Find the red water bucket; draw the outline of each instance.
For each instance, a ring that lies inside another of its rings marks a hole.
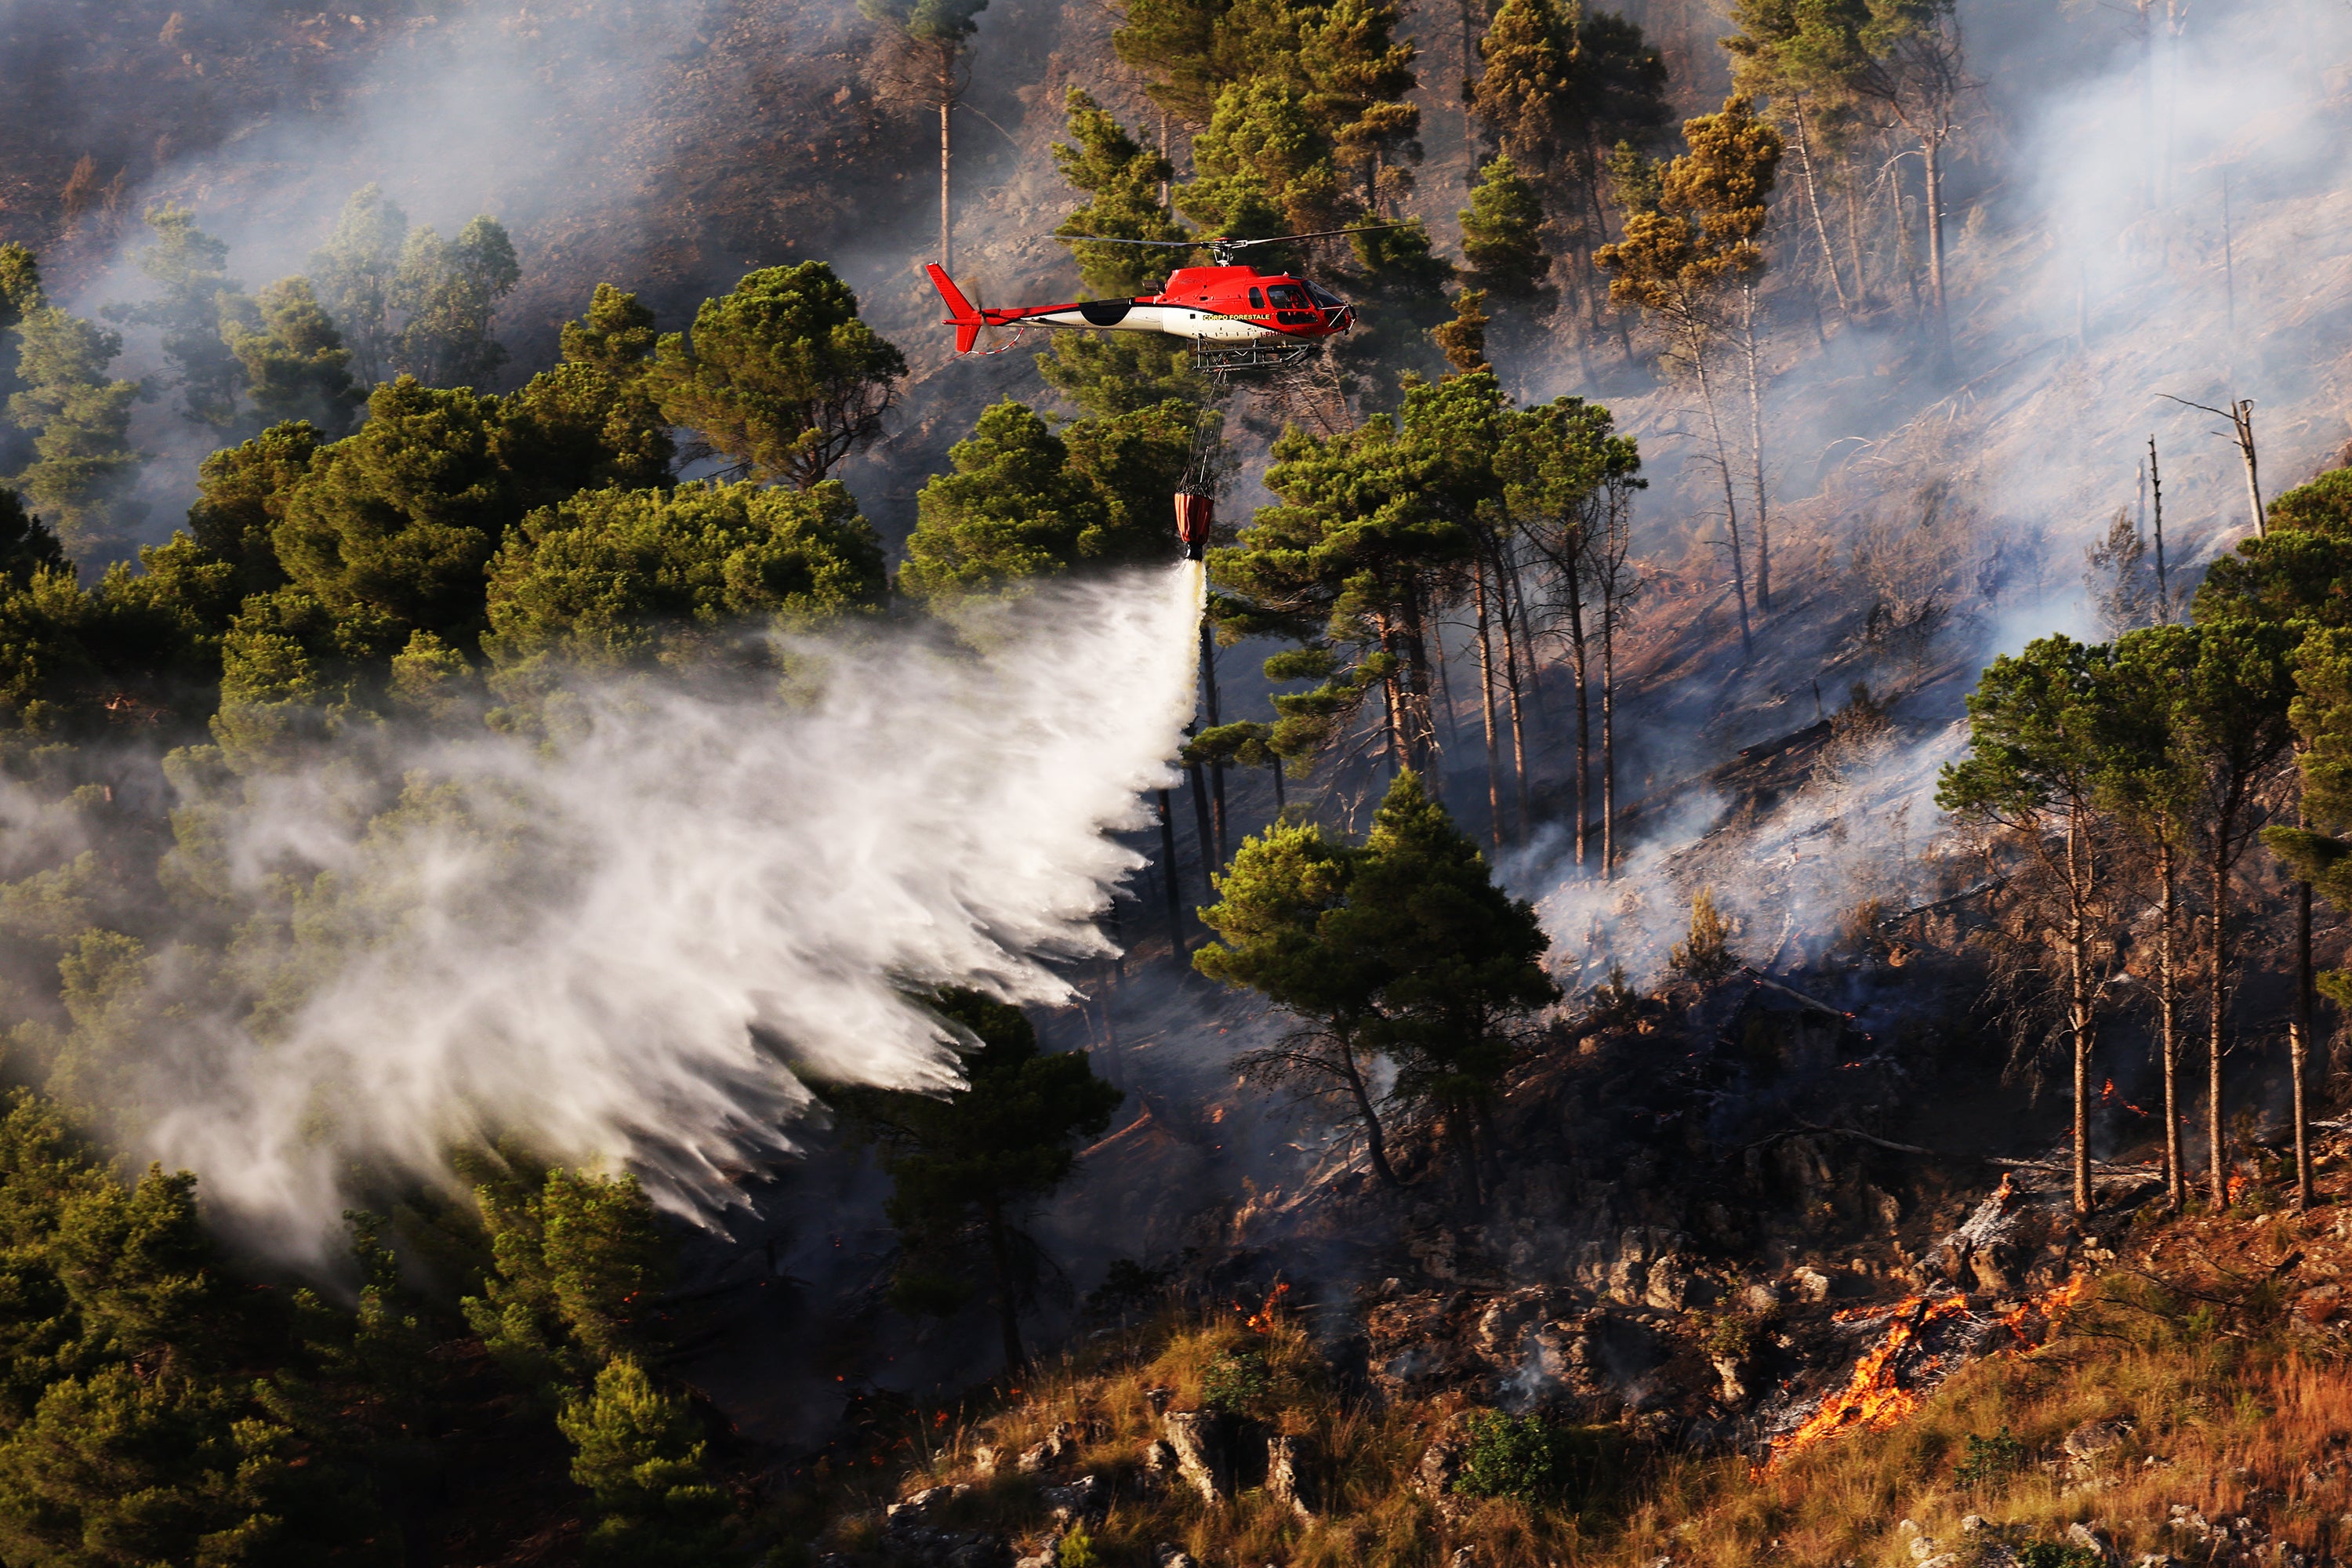
[[[1210,539],[1213,521],[1213,496],[1180,492],[1174,498],[1177,535],[1185,542],[1187,558],[1195,561],[1202,560]]]

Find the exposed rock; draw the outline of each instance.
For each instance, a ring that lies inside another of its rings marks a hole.
[[[2084,1422],[2069,1431],[2062,1440],[2062,1448],[2069,1458],[2081,1465],[2087,1465],[2119,1447],[2135,1429],[2136,1424],[2126,1416]]]
[[[1832,1282],[1827,1274],[1818,1268],[1809,1266],[1795,1270],[1790,1278],[1791,1288],[1802,1300],[1816,1303],[1825,1301],[1831,1293]]]
[[[1971,1513],[1964,1516],[1960,1521],[1959,1528],[1964,1534],[1976,1534],[1990,1528],[1990,1522],[1981,1515]]]
[[[1143,1396],[1151,1413],[1156,1416],[1163,1414],[1173,1398],[1175,1391],[1171,1388],[1155,1384],[1143,1390]]]
[[[1767,1317],[1776,1312],[1781,1304],[1780,1292],[1771,1285],[1761,1283],[1749,1283],[1742,1288],[1737,1299],[1740,1310],[1759,1317]]]
[[[1316,1515],[1307,1493],[1307,1486],[1298,1471],[1304,1440],[1286,1434],[1268,1437],[1265,1492],[1279,1507],[1286,1508],[1303,1521],[1311,1521]]]
[[[1016,1466],[1021,1474],[1031,1474],[1055,1468],[1075,1458],[1084,1433],[1074,1423],[1058,1424],[1043,1441],[1021,1454]]]
[[[1154,1548],[1154,1568],[1200,1568],[1200,1563],[1186,1551],[1171,1543],[1160,1543]]]
[[[1720,1381],[1720,1398],[1727,1406],[1745,1403],[1748,1392],[1742,1377],[1743,1364],[1739,1360],[1727,1357],[1715,1357],[1712,1363]]]
[[[1206,1411],[1171,1412],[1162,1418],[1166,1443],[1173,1453],[1178,1474],[1213,1505],[1223,1502],[1232,1494],[1231,1468],[1215,1417]]]
[[[886,1530],[897,1524],[909,1526],[924,1523],[939,1508],[971,1491],[968,1485],[931,1487],[919,1491],[902,1500],[887,1506],[884,1511]]]
[[[1066,1525],[1080,1518],[1098,1518],[1108,1511],[1110,1500],[1109,1488],[1093,1474],[1087,1474],[1066,1485],[1040,1488],[1039,1497],[1059,1524]]]
[[[1163,1481],[1175,1476],[1179,1469],[1178,1457],[1172,1446],[1164,1438],[1153,1438],[1144,1446],[1141,1458],[1142,1468],[1148,1479]]]
[[[2071,1544],[2097,1553],[2103,1563],[2116,1564],[2120,1563],[2120,1556],[2112,1541],[2105,1531],[2077,1522],[2069,1526],[2066,1538]],[[2070,1442],[2075,1434],[2069,1434]]]
[[[972,1454],[972,1463],[977,1472],[983,1476],[993,1476],[1003,1463],[1004,1458],[1003,1451],[993,1445],[984,1443],[975,1446]]]

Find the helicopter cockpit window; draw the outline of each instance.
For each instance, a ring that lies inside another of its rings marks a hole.
[[[1328,310],[1341,308],[1342,301],[1313,283],[1308,282],[1304,285],[1316,303]]]
[[[1301,289],[1294,285],[1283,283],[1271,285],[1268,291],[1273,305],[1278,309],[1296,309],[1307,307],[1308,303]]]
[[[1253,309],[1262,310],[1265,308],[1265,302],[1262,291],[1254,287],[1249,289],[1249,300]]]

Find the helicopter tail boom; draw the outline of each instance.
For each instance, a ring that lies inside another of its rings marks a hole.
[[[956,352],[960,354],[971,353],[982,329],[986,323],[984,316],[971,304],[944,269],[937,264],[928,264],[925,270],[950,312],[950,324],[956,326]]]

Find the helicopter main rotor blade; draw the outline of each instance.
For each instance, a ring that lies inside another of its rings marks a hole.
[[[1139,239],[1082,235],[1059,236],[1054,237],[1066,242],[1079,241],[1160,247],[1240,249],[1256,246],[1286,243],[1381,231],[1412,226],[1402,221],[1302,234],[1247,238],[1204,237],[1180,241]]]
[[[1277,244],[1381,231],[1412,226],[1408,222],[1394,222],[1377,225],[1251,239],[1223,239],[1198,242],[1235,249],[1262,245]]]

